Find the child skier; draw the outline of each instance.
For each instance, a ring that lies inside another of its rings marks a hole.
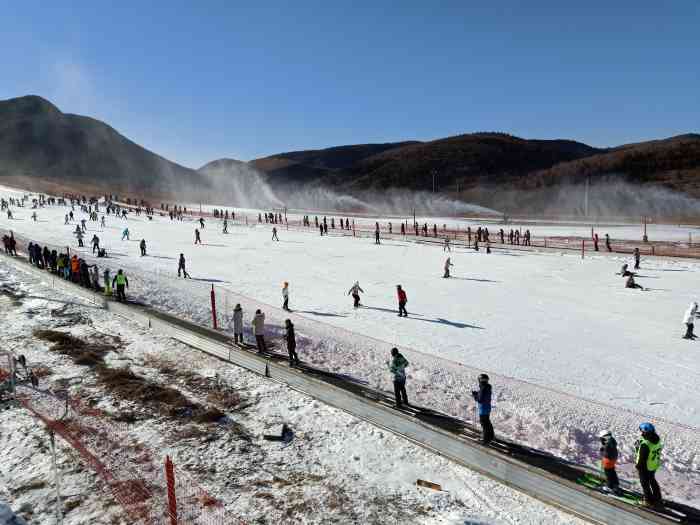
[[[451,262],[450,257],[448,257],[445,262],[444,265],[444,273],[443,278],[449,278],[450,276],[450,267],[454,266]]]
[[[364,290],[360,286],[357,280],[347,293],[352,296],[354,301],[354,308],[361,306],[360,301],[360,292],[364,293]]]
[[[600,451],[601,459],[601,466],[605,474],[607,483],[607,489],[619,496],[622,492],[619,485],[619,480],[615,469],[619,454],[616,441],[609,430],[604,430],[598,436],[601,443]]]
[[[696,337],[693,332],[694,332],[694,321],[696,317],[698,317],[698,302],[692,302],[689,308],[685,313],[683,322],[686,324],[686,333],[684,336],[685,339],[695,339]]]

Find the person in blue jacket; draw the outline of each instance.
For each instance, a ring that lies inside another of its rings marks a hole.
[[[489,378],[487,374],[480,374],[478,378],[479,389],[472,391],[472,395],[478,406],[479,417],[482,428],[482,443],[486,445],[490,443],[494,438],[494,430],[490,420],[492,393],[492,387],[489,382]]]

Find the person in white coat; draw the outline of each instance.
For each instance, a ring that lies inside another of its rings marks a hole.
[[[243,311],[240,304],[236,304],[233,311],[233,315],[234,343],[243,343]]]
[[[687,339],[695,339],[697,336],[694,335],[694,321],[698,314],[698,302],[692,302],[689,307],[685,313],[683,321],[686,325],[687,329],[684,338]]]
[[[364,290],[360,286],[358,281],[356,281],[347,293],[352,296],[354,301],[354,308],[359,308],[360,304],[360,293],[364,293]]]
[[[290,311],[289,308],[289,283],[285,281],[283,285],[282,291],[283,303],[282,308],[286,311]]]
[[[267,350],[266,344],[264,339],[265,319],[265,315],[258,308],[252,321],[253,329],[256,340],[258,351],[260,353],[266,352]]]
[[[445,278],[449,278],[450,276],[450,268],[455,265],[451,264],[451,259],[452,258],[448,257],[445,262],[444,267],[444,273],[443,277]]]

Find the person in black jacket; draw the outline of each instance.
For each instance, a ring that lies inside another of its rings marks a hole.
[[[661,456],[662,444],[660,438],[656,432],[653,424],[646,422],[641,424],[639,428],[641,436],[635,447],[636,451],[635,460],[635,465],[639,475],[640,482],[644,495],[644,504],[648,506],[656,506],[662,504],[662,499],[659,485],[655,478],[655,474],[661,463]]]
[[[480,422],[482,429],[482,444],[489,444],[494,438],[494,430],[490,419],[490,415],[492,407],[492,387],[489,382],[489,378],[487,374],[480,374],[478,378],[479,389],[471,392],[474,399],[477,402]]]
[[[285,319],[285,325],[286,331],[285,336],[290,363],[290,367],[291,366],[299,365],[300,363],[298,356],[296,352],[296,343],[294,327],[293,322],[289,319]]]

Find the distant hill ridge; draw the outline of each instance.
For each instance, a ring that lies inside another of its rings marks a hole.
[[[75,190],[131,193],[160,198],[223,200],[225,194],[214,188],[228,177],[241,178],[255,170],[276,190],[325,187],[348,193],[383,190],[391,188],[433,191],[433,181],[441,193],[498,209],[512,209],[524,206],[535,211],[545,205],[518,192],[582,183],[585,179],[612,178],[643,185],[663,186],[693,197],[700,197],[700,134],[690,133],[668,138],[608,148],[595,148],[573,140],[548,140],[526,139],[499,132],[477,132],[427,141],[347,145],[315,150],[289,151],[246,162],[228,158],[215,160],[195,170],[170,161],[134,143],[103,122],[87,117],[63,113],[49,101],[36,95],[0,101],[0,182],[30,184],[38,188],[68,187]]]

